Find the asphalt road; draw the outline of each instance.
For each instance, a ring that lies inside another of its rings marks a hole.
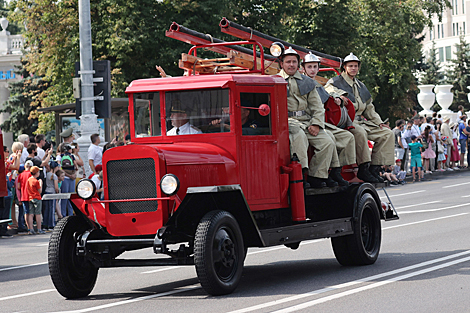
[[[249,249],[241,282],[236,291],[232,295],[216,297],[208,296],[199,285],[194,267],[126,268],[100,269],[96,286],[89,297],[77,300],[66,300],[57,293],[50,279],[47,264],[47,247],[50,234],[33,236],[17,236],[12,239],[0,239],[0,312],[226,312],[452,312],[470,312],[470,171],[453,175],[437,180],[386,188],[400,216],[398,221],[381,222],[383,227],[381,253],[375,265],[358,267],[341,267],[335,259],[328,239],[304,242],[296,251],[281,246],[263,249]],[[148,249],[124,254],[126,258],[152,256],[152,251]]]

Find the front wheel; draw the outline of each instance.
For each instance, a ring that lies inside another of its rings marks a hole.
[[[60,294],[65,297],[70,299],[88,296],[95,284],[97,277],[98,269],[82,257],[77,256],[76,251],[76,241],[74,237],[78,234],[82,234],[87,229],[87,225],[79,216],[69,216],[62,219],[55,228],[51,236],[49,243],[48,256],[49,270],[54,285]]]
[[[242,235],[238,224],[235,218],[229,213],[225,211],[211,211],[202,218],[197,227],[195,238],[194,257],[196,270],[200,283],[207,293],[214,295],[221,295],[228,294],[234,291],[238,284],[241,278],[245,253]]]
[[[364,193],[358,203],[358,209],[357,220],[353,222],[353,228],[354,234],[346,236],[332,238],[332,244],[335,256],[338,262],[342,265],[369,265],[375,263],[378,257],[381,243],[381,226],[379,212],[374,198],[369,193]]]

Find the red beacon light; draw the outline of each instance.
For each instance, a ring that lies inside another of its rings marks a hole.
[[[258,107],[248,107],[242,106],[242,108],[247,109],[259,110],[258,111],[258,113],[262,116],[266,116],[270,114],[270,109],[269,105],[265,104],[262,104]]]

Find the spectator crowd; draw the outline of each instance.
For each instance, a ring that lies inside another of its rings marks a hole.
[[[436,171],[440,172],[445,171],[455,171],[466,167],[465,164],[470,164],[470,156],[467,152],[470,145],[470,126],[467,122],[467,117],[463,112],[463,107],[460,106],[458,116],[456,122],[451,122],[449,117],[442,117],[435,112],[433,116],[423,117],[416,114],[410,120],[406,121],[402,119],[397,120],[393,132],[395,136],[395,153],[396,165],[391,169],[385,169],[385,175],[387,172],[396,176],[396,180],[392,177],[389,181],[400,183],[404,183],[406,174],[409,173],[413,176],[413,182],[424,180],[424,174],[431,174]]]
[[[73,130],[69,128],[60,134],[63,141],[54,151],[54,144],[46,141],[46,136],[41,134],[31,137],[25,134],[18,136],[17,141],[12,144],[11,148],[4,146],[5,167],[8,195],[3,198],[3,208],[0,202],[0,220],[9,219],[13,220],[9,225],[5,224],[0,225],[0,238],[12,238],[11,233],[23,233],[32,235],[43,234],[53,229],[58,221],[66,216],[73,215],[72,207],[69,201],[57,199],[42,200],[44,195],[75,192],[76,183],[85,176],[84,162],[79,154],[80,148],[74,140]],[[88,163],[92,172],[89,177],[95,184],[98,192],[102,192],[102,168],[101,161],[104,150],[127,143],[117,142],[117,138],[103,147],[99,146],[100,139],[98,134],[93,134],[90,139],[92,143],[88,151]]]

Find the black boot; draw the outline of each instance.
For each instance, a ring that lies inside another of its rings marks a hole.
[[[327,187],[337,187],[338,185],[338,183],[329,175],[325,182],[326,182]]]
[[[307,177],[308,182],[312,188],[321,188],[326,187],[326,183],[325,183],[324,179],[319,178],[310,176]]]
[[[349,186],[349,182],[343,179],[343,178],[341,175],[341,167],[337,167],[339,168],[332,168],[330,171],[329,176],[341,186]]]
[[[385,180],[381,177],[379,173],[381,168],[381,166],[379,165],[370,165],[369,170],[372,175],[373,176],[381,183],[383,183]]]
[[[357,177],[365,182],[375,183],[379,183],[379,180],[377,179],[370,173],[369,168],[369,164],[370,163],[366,162],[359,165],[359,169],[357,173]]]
[[[310,185],[307,180],[308,168],[303,168],[302,171],[303,181],[303,185],[304,189],[310,188]]]

